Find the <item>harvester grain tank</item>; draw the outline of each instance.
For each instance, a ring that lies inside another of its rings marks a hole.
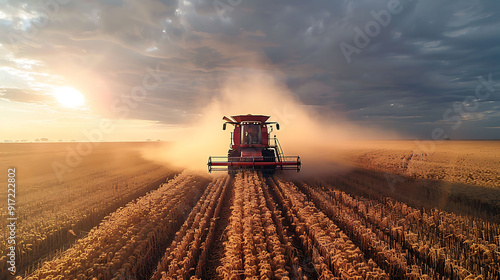
[[[231,142],[227,157],[223,156],[210,156],[208,160],[208,171],[227,171],[231,174],[241,170],[250,169],[260,170],[264,172],[272,173],[278,170],[293,170],[300,171],[301,165],[301,161],[299,156],[285,156],[278,140],[275,135],[272,139],[269,134],[274,130],[273,124],[278,131],[280,127],[277,122],[268,122],[269,116],[247,114],[249,115],[239,115],[228,117],[224,116],[223,130],[225,130],[228,124],[233,125],[234,129],[231,135]]]

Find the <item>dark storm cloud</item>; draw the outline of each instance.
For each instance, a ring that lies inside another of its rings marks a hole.
[[[496,1],[365,0],[359,1],[225,1],[160,1],[103,0],[99,1],[61,1],[57,10],[44,19],[44,10],[39,1],[9,1],[0,9],[11,18],[0,21],[0,32],[14,36],[1,37],[1,43],[10,48],[16,57],[41,60],[54,75],[71,76],[68,69],[79,69],[72,80],[89,73],[105,82],[110,89],[90,97],[107,94],[111,100],[130,93],[131,89],[141,84],[149,69],[159,67],[162,78],[159,86],[148,91],[148,97],[129,117],[156,120],[168,123],[182,123],[197,112],[219,92],[224,76],[237,68],[256,68],[265,71],[282,71],[286,77],[283,82],[307,105],[315,106],[319,110],[340,111],[353,121],[380,125],[421,137],[428,137],[433,128],[447,121],[442,115],[456,104],[476,95],[475,90],[481,83],[477,76],[487,79],[491,73],[496,91],[488,91],[485,85],[472,113],[478,115],[473,119],[462,118],[476,127],[475,135],[490,135],[494,130],[480,127],[498,127],[499,85],[500,38],[497,31],[500,27],[500,2]],[[462,111],[473,107],[462,104]],[[22,29],[32,32],[28,37]]]

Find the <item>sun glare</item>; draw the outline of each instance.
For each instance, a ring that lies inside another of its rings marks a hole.
[[[75,108],[84,105],[85,101],[83,95],[77,90],[71,87],[62,87],[60,88],[59,88],[54,91],[54,95],[55,97],[62,106],[66,107]]]

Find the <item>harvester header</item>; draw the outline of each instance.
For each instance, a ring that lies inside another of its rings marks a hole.
[[[226,129],[227,124],[233,125],[235,129],[231,133],[231,142],[227,157],[223,156],[211,156],[208,160],[208,171],[227,171],[231,173],[247,169],[255,169],[270,173],[272,173],[277,170],[293,170],[300,171],[301,165],[301,161],[299,156],[285,156],[278,140],[275,135],[272,139],[270,135],[274,129],[273,124],[278,131],[281,128],[277,122],[268,122],[270,116],[249,114],[247,115],[239,115],[228,117],[224,116],[223,130]]]

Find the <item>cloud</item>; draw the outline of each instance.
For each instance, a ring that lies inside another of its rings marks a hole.
[[[40,92],[25,89],[5,88],[0,88],[0,98],[8,101],[25,103],[42,104],[56,104],[53,96],[39,93]]]

